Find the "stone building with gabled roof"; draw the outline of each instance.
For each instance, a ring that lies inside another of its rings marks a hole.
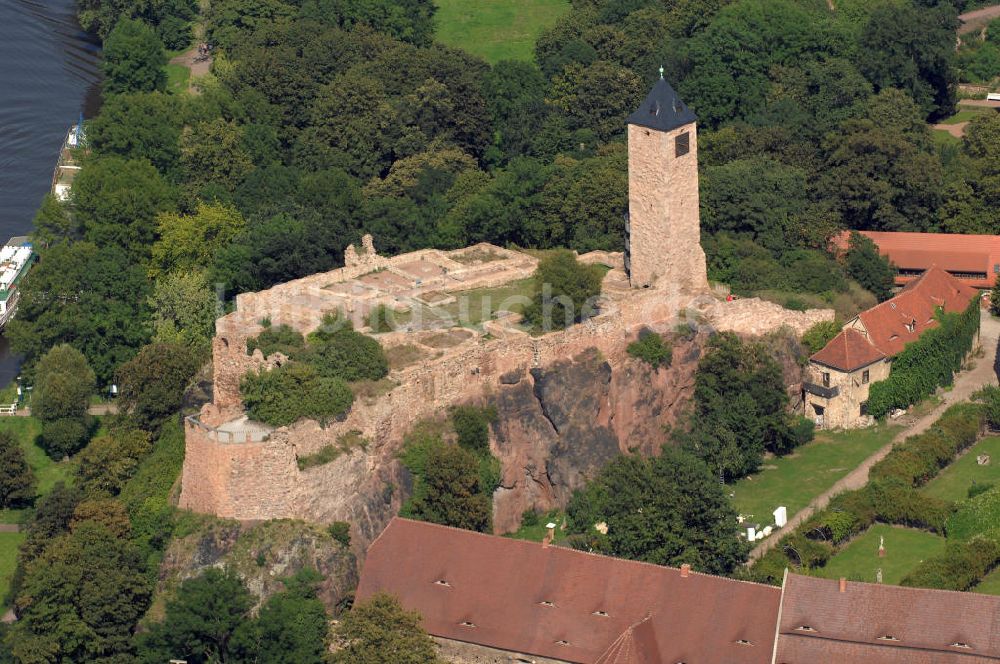
[[[932,266],[908,284],[895,296],[859,314],[845,325],[842,331],[810,359],[810,380],[803,384],[805,413],[819,428],[850,428],[869,425],[871,421],[866,409],[871,384],[889,377],[892,359],[926,331],[938,325],[937,312],[961,313],[980,292],[937,266]]]
[[[456,664],[983,664],[1000,662],[1000,596],[832,580],[786,573],[780,588],[639,562],[597,555],[562,547],[477,533],[396,517],[369,548],[356,597],[360,602],[381,591],[397,597],[404,608],[420,613],[424,629],[436,638],[445,659]]]

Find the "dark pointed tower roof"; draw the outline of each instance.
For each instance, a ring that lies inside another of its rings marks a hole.
[[[693,111],[682,102],[676,92],[663,77],[661,68],[661,76],[652,89],[640,107],[628,117],[627,123],[646,127],[660,131],[670,131],[686,124],[696,122],[697,118]]]

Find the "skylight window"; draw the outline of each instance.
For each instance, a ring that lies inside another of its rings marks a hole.
[[[878,640],[898,642],[899,640],[898,638],[891,635],[886,634],[878,637]]]
[[[473,622],[469,621],[463,621],[458,625],[468,628],[475,628],[476,626]]]
[[[815,632],[818,630],[816,630],[812,627],[808,625],[802,625],[798,627],[797,626],[796,631],[809,632]]]
[[[962,642],[955,642],[950,644],[950,647],[952,647],[964,649],[971,649],[971,646],[969,644]]]
[[[553,608],[555,607],[555,604],[550,601],[544,600],[540,602],[539,601],[539,605],[546,607]]]
[[[566,640],[560,639],[555,642],[556,645],[564,646],[568,646],[571,644]]]
[[[735,643],[739,645],[752,646],[753,646],[753,644],[750,640],[744,639],[738,639]]]
[[[443,579],[439,579],[434,582],[435,586],[436,585],[448,587],[451,587],[451,585],[447,580]]]
[[[591,614],[597,616],[602,617],[609,617],[609,614],[605,611],[601,610],[597,610]]]

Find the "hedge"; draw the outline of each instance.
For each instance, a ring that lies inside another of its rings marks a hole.
[[[901,585],[906,586],[961,591],[968,591],[1000,563],[1000,543],[991,538],[979,537],[966,542],[949,542],[944,553],[925,560],[901,581]]]
[[[971,350],[974,338],[979,329],[980,319],[979,298],[974,298],[963,313],[937,313],[938,326],[924,332],[918,340],[907,345],[903,351],[893,359],[891,374],[887,379],[871,385],[868,403],[868,413],[877,418],[883,418],[896,408],[906,408],[934,392],[937,388],[952,384],[954,373],[960,370],[964,360]]]
[[[872,467],[869,476],[872,480],[887,479],[900,481],[914,487],[920,487],[934,477],[954,460],[955,456],[975,443],[984,423],[983,408],[976,404],[964,403],[950,406],[928,431],[909,438],[900,445],[895,446],[887,456]]]
[[[947,525],[947,531],[949,538],[960,540],[967,540],[1000,526],[1000,489],[993,488],[962,503],[956,513],[952,516]]]
[[[924,484],[954,460],[955,455],[974,444],[985,420],[984,409],[978,404],[958,404],[948,408],[929,430],[922,434],[908,438],[903,444],[897,446],[870,471],[870,482],[862,488],[835,496],[826,509],[813,515],[794,531],[786,535],[750,569],[749,576],[758,581],[780,583],[784,568],[793,565],[808,568],[821,567],[838,551],[839,547],[877,522],[924,529],[951,536],[953,529],[972,535],[981,532],[986,525],[1000,523],[1000,489],[990,491],[969,502],[990,506],[979,510],[965,507],[956,514],[954,504],[919,492],[915,488]]]

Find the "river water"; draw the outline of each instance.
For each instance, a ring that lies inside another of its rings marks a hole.
[[[12,236],[30,233],[33,216],[43,196],[50,189],[52,173],[61,144],[69,127],[76,122],[82,111],[89,119],[99,109],[99,43],[81,30],[75,19],[75,0],[0,0],[0,244]],[[0,337],[0,387],[17,375],[18,360],[9,354],[6,340]]]

